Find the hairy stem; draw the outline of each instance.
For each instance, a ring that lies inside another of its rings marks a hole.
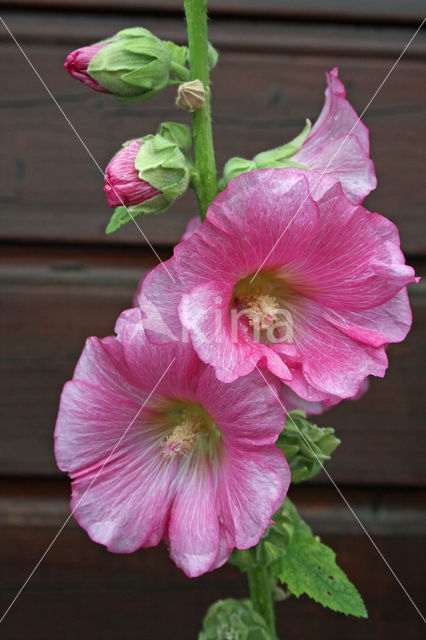
[[[190,71],[190,80],[200,79],[206,89],[207,97],[205,105],[193,112],[192,116],[196,170],[198,175],[198,180],[193,182],[199,203],[201,219],[204,219],[209,205],[218,193],[218,187],[211,121],[210,98],[210,81],[208,51],[207,20],[207,0],[185,0],[184,4],[187,24]]]
[[[277,640],[275,625],[275,618],[273,598],[269,573],[267,567],[257,566],[249,569],[247,574],[250,592],[252,602],[255,609],[265,620],[269,628],[272,640]]]

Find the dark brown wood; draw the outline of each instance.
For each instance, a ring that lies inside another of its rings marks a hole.
[[[107,639],[137,638],[167,640],[172,636],[184,640],[196,639],[205,610],[216,599],[226,597],[245,597],[247,593],[246,581],[236,568],[228,566],[194,580],[187,579],[172,563],[164,546],[127,555],[113,555],[90,540],[72,519],[52,547],[2,625],[2,639],[11,640],[27,636],[30,628],[32,638],[47,640],[82,638]],[[422,623],[411,604],[366,536],[353,528],[347,528],[347,513],[335,493],[330,490],[293,490],[292,497],[322,540],[335,549],[339,563],[362,593],[370,614],[369,621],[358,621],[322,608],[304,596],[277,605],[278,630],[281,637],[292,639],[302,636],[308,640],[318,640],[324,630],[329,640],[357,640],[361,638],[385,640],[403,635],[407,640],[416,640],[421,637]],[[55,488],[40,484],[30,487],[22,483],[5,487],[0,505],[0,561],[3,570],[0,591],[0,612],[6,608],[62,525],[68,513],[67,487],[65,483]],[[377,545],[420,608],[424,603],[423,578],[419,565],[426,520],[415,530],[395,531],[392,525],[409,506],[411,513],[418,511],[418,493],[390,494],[393,507],[387,512],[388,526],[379,525],[383,518],[382,504],[386,498],[374,492],[349,492],[347,496],[357,513],[369,511]]]
[[[323,103],[324,71],[338,64],[351,101],[359,112],[363,111],[412,32],[394,29],[371,32],[362,28],[327,26],[308,27],[261,22],[244,24],[236,30],[233,23],[224,21],[211,28],[212,39],[223,51],[220,68],[214,73],[214,108],[216,145],[219,167],[232,155],[252,156],[259,151],[288,140],[301,129],[305,116],[315,120]],[[0,74],[3,90],[0,111],[4,128],[0,176],[2,215],[1,238],[12,240],[140,244],[143,239],[132,224],[106,239],[103,231],[110,215],[102,190],[102,175],[7,34],[3,33],[0,43]],[[168,90],[151,104],[123,105],[107,97],[91,92],[66,74],[62,68],[64,58],[70,49],[105,36],[130,22],[123,18],[70,16],[6,14],[5,18],[102,169],[124,139],[155,131],[160,121],[169,119],[186,120],[173,106],[173,90]],[[418,179],[418,171],[425,161],[425,106],[424,77],[426,69],[425,37],[421,34],[390,77],[365,115],[364,120],[371,130],[372,153],[376,164],[380,187],[367,200],[367,206],[384,213],[400,226],[403,248],[414,255],[426,251],[423,209],[426,189]],[[177,242],[196,207],[192,194],[188,194],[163,216],[144,219],[140,224],[151,242],[158,245],[169,245]],[[151,19],[145,23],[163,37],[183,39],[183,25],[180,21]],[[54,44],[60,36],[67,44]]]
[[[413,23],[422,19],[424,7],[421,0],[407,0],[402,3],[397,0],[387,0],[386,4],[378,0],[234,0],[209,0],[209,12],[211,16],[222,15],[234,15],[240,18],[247,16],[272,16],[276,18],[289,19],[347,21]],[[104,11],[109,10],[148,12],[182,12],[182,2],[178,0],[117,0],[6,0],[7,5],[13,7],[71,9]]]
[[[58,474],[53,456],[52,437],[60,391],[64,382],[69,379],[87,336],[111,334],[117,317],[122,310],[129,306],[138,281],[145,270],[156,264],[155,258],[146,250],[132,248],[111,250],[104,249],[28,249],[24,252],[12,249],[4,252],[0,265],[0,300],[7,300],[0,317],[0,372],[4,382],[0,387],[0,404],[3,414],[3,425],[0,435],[0,474],[47,475]],[[327,468],[338,483],[425,484],[422,379],[424,348],[425,292],[423,284],[412,289],[415,325],[406,342],[389,349],[390,367],[385,380],[373,380],[368,394],[358,403],[345,402],[318,420],[321,424],[333,426],[344,443]],[[324,476],[319,482],[330,482]]]

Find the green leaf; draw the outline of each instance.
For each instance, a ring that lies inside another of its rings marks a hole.
[[[138,216],[152,215],[160,213],[166,210],[171,203],[161,194],[139,205],[128,207],[120,206],[116,208],[105,231],[106,234],[110,234]]]
[[[340,443],[339,439],[334,436],[334,430],[330,428],[321,428],[307,421],[305,412],[297,410],[289,413],[286,423],[285,428],[278,438],[277,445],[284,453],[291,470],[292,483],[298,483],[310,479],[318,473],[326,460],[330,459],[330,455]]]
[[[282,583],[286,584],[291,593],[298,597],[302,594],[306,594],[317,602],[338,612],[364,618],[369,617],[359,592],[336,563],[334,552],[304,529],[300,528],[294,532],[291,544],[287,548],[281,559],[271,568]]]
[[[209,609],[203,623],[203,631],[198,635],[198,640],[271,640],[271,636],[263,617],[255,611],[250,600],[225,599],[214,603]]]
[[[107,227],[105,232],[108,234],[112,233],[131,220],[131,216],[129,214],[127,210],[124,206],[120,206],[115,209],[113,214]]]

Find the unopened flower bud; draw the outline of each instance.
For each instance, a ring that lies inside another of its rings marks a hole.
[[[205,89],[204,85],[200,80],[196,79],[182,84],[178,88],[178,95],[176,101],[177,106],[185,110],[192,112],[204,106],[208,97],[209,91]]]
[[[72,75],[94,89],[114,94],[119,99],[125,101],[145,100],[154,96],[168,84],[172,65],[172,56],[168,47],[163,41],[156,37],[147,29],[137,27],[120,31],[114,36],[106,41],[73,52],[68,56],[65,66]],[[83,69],[83,73],[78,74],[72,71],[73,59],[83,59],[79,66]]]
[[[331,454],[341,442],[334,435],[334,428],[321,428],[310,423],[306,418],[306,414],[299,409],[289,412],[284,431],[280,435],[276,445],[284,452],[291,471],[292,483],[298,483],[310,479],[320,471],[324,462],[329,459]]]
[[[271,636],[265,621],[261,615],[255,610],[250,600],[239,600],[228,598],[230,599],[220,600],[210,606],[203,623],[203,630],[199,635],[199,640],[217,640],[222,639],[255,640],[270,640]]]
[[[190,169],[189,162],[176,143],[157,133],[126,144],[123,149],[116,154],[109,164],[106,170],[106,180],[104,188],[107,196],[109,206],[123,205],[116,209],[107,228],[107,233],[114,231],[137,215],[143,215],[160,213],[166,209],[179,197],[186,191],[189,181]]]
[[[105,171],[105,179],[104,190],[107,196],[107,204],[109,207],[126,206],[136,206],[161,194],[161,192],[145,181],[140,179],[138,172],[135,167],[135,161],[138,154],[143,143],[142,139],[136,139],[127,144],[112,158]]]

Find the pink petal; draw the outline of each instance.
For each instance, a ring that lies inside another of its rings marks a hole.
[[[137,139],[128,144],[119,151],[111,160],[105,170],[105,179],[104,190],[107,196],[107,204],[109,207],[126,206],[134,206],[142,203],[161,194],[161,192],[145,181],[139,178],[139,173],[135,167],[135,160],[144,141]]]
[[[170,554],[177,566],[183,570],[188,577],[196,577],[213,568],[219,552],[219,523],[215,484],[211,468],[200,457],[200,461],[182,470],[178,476],[176,495],[170,515],[170,521],[168,531],[170,546]]]
[[[279,400],[279,387],[276,379],[266,371],[261,375],[257,372],[245,377],[240,378],[231,384],[224,384],[216,378],[213,367],[206,367],[199,380],[197,391],[197,397],[215,423],[219,425],[224,439],[226,443],[231,443],[233,447],[261,446],[275,443],[278,436],[284,427],[286,416],[284,408]]]
[[[65,68],[72,77],[82,82],[95,91],[106,93],[111,93],[110,91],[97,83],[87,72],[88,67],[91,61],[96,54],[109,43],[101,43],[80,48],[71,52],[67,57],[64,66]]]
[[[202,222],[200,216],[195,216],[188,221],[185,232],[182,237],[181,241],[187,240],[198,228],[200,226]]]
[[[329,173],[340,180],[346,196],[355,203],[359,203],[376,187],[377,181],[375,176],[374,165],[369,156],[369,136],[367,127],[361,122],[353,108],[345,98],[346,93],[344,86],[338,78],[338,71],[336,67],[326,74],[328,86],[325,93],[326,97],[323,109],[302,148],[291,158],[311,169]]]
[[[257,544],[271,521],[271,516],[281,505],[290,483],[290,471],[284,457],[283,453],[277,448],[268,447],[252,449],[246,449],[242,455],[241,448],[235,449],[228,447],[224,453],[221,472],[220,511],[224,524],[235,537],[235,546],[240,549],[245,549]]]

